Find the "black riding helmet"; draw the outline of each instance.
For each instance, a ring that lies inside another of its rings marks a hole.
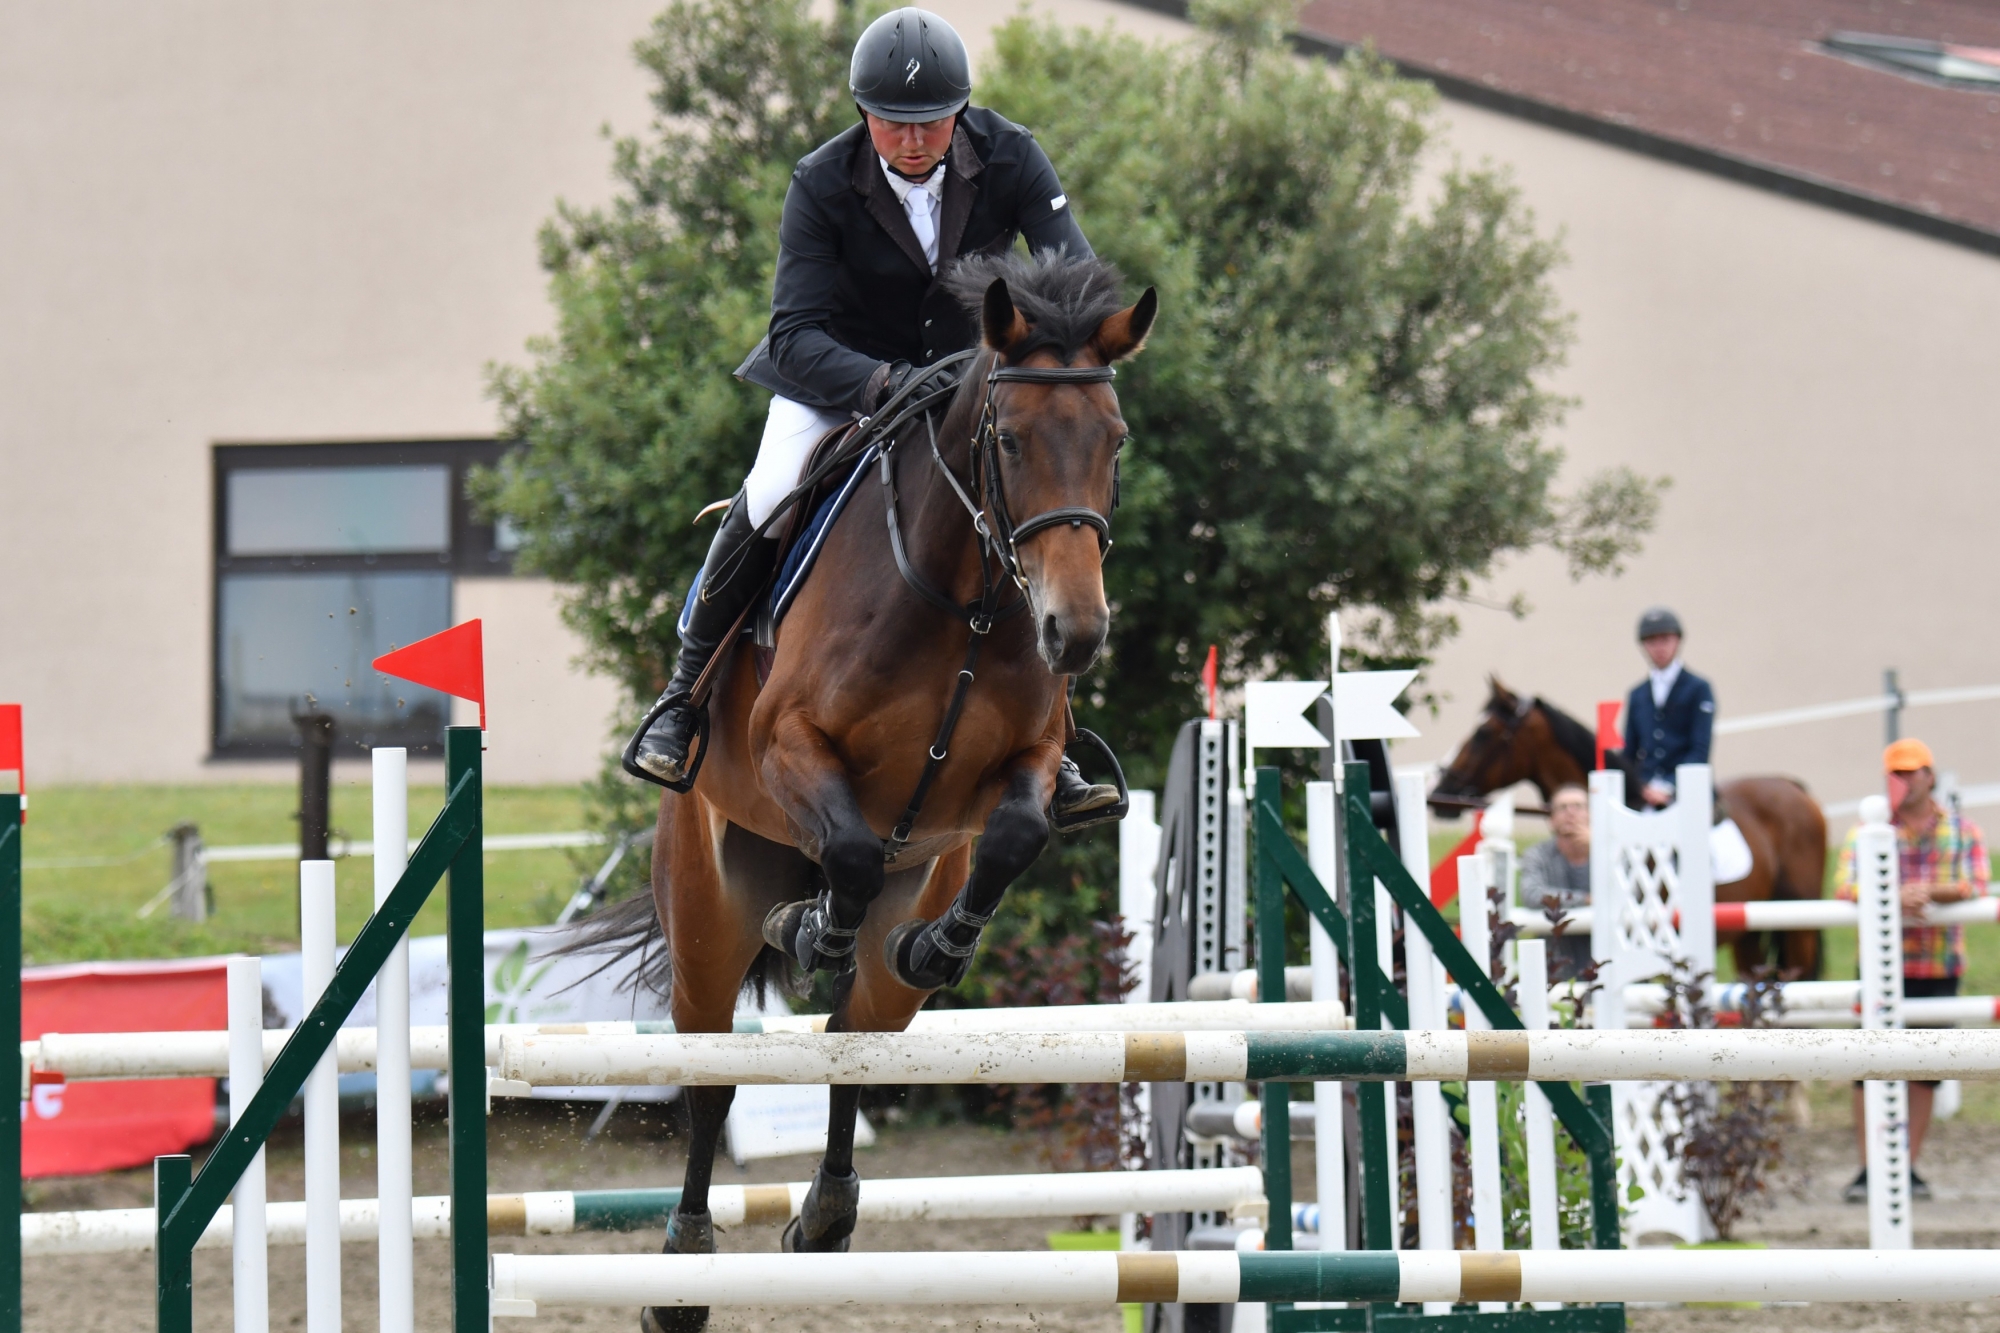
[[[969,57],[961,38],[942,17],[919,8],[907,7],[887,12],[869,25],[857,42],[851,61],[850,91],[858,106],[882,120],[906,123],[930,122],[956,114],[968,104],[970,91]]]

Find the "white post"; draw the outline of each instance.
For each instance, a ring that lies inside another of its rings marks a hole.
[[[1531,1248],[1538,1250],[1561,1249],[1555,1130],[1552,1109],[1538,1084],[1524,1083],[1524,1135],[1527,1159]],[[1551,1026],[1545,940],[1520,940],[1517,951],[1518,985],[1523,1025],[1531,1030],[1543,1030]],[[1560,1303],[1537,1302],[1537,1309],[1557,1309]]]
[[[239,1179],[233,1191],[233,1282],[235,1333],[267,1333],[269,1320],[265,1153],[261,1148]],[[230,1116],[232,1125],[241,1118],[261,1085],[263,1077],[263,995],[260,958],[241,957],[228,960],[226,974],[229,1042]]]
[[[340,1175],[339,1170],[338,1073],[334,1048],[330,1044],[304,1084],[304,1177],[306,1201],[306,1333],[341,1333],[341,1284],[339,1210]],[[336,929],[334,861],[301,861],[300,869],[303,1005],[308,1013],[331,982],[335,966]]]
[[[1135,984],[1123,999],[1137,1004],[1151,1001],[1151,967],[1156,889],[1154,881],[1161,833],[1157,821],[1156,793],[1137,789],[1130,793],[1131,809],[1119,826],[1119,913],[1132,937],[1127,947]],[[1137,1133],[1142,1139],[1149,1134],[1150,1084],[1139,1083],[1136,1092]],[[1136,1214],[1126,1213],[1120,1219],[1121,1251],[1139,1249]]]
[[[1422,1081],[1411,1083],[1419,1247],[1430,1252],[1454,1249],[1449,1124],[1440,1083]],[[1404,932],[1411,1030],[1444,1030],[1447,1026],[1445,974],[1427,937],[1406,914]],[[1397,773],[1395,787],[1401,860],[1421,893],[1429,894],[1428,837],[1425,782],[1422,772]],[[1425,1302],[1425,1314],[1449,1314],[1450,1302]]]
[[[1871,797],[1863,802],[1863,825],[1857,835],[1856,862],[1860,916],[1858,939],[1862,1026],[1868,1029],[1902,1029],[1902,947],[1898,845],[1885,798]],[[1864,1102],[1870,1248],[1880,1250],[1914,1248],[1910,1182],[1907,1083],[1871,1081],[1864,1084]]]
[[[377,976],[377,1186],[380,1214],[379,1249],[379,1312],[381,1333],[414,1333],[413,1167],[412,1146],[409,965],[408,937],[398,942]],[[407,864],[408,815],[407,752],[401,748],[378,748],[372,751],[374,902],[379,911],[402,876]]]
[[[1476,1250],[1485,1251],[1504,1250],[1505,1240],[1499,1150],[1496,1088],[1491,1081],[1467,1081],[1467,1094]],[[1491,933],[1488,897],[1488,858],[1476,855],[1459,858],[1461,936],[1481,974],[1490,971]],[[1464,1018],[1467,1032],[1490,1030],[1490,1025],[1478,1005],[1467,1003]],[[1496,1313],[1505,1309],[1504,1302],[1480,1302],[1482,1313]]]
[[[1319,1208],[1319,1249],[1346,1250],[1344,1115],[1342,1111],[1343,1083],[1319,1082],[1312,1085],[1315,1114],[1315,1145],[1316,1191]],[[1309,781],[1306,791],[1308,865],[1331,895],[1339,873],[1334,783]],[[1339,999],[1336,943],[1315,916],[1309,918],[1309,930],[1312,997],[1317,1003]]]

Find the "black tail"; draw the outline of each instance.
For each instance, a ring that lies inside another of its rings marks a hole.
[[[652,894],[643,891],[606,906],[569,928],[566,939],[551,952],[558,954],[602,954],[605,960],[585,976],[589,978],[636,955],[638,959],[630,984],[636,989],[643,988],[667,1001],[671,996],[671,962]],[[785,996],[802,996],[807,985],[785,955],[767,946],[761,949],[745,977],[744,987],[751,989],[760,1008],[773,988]]]

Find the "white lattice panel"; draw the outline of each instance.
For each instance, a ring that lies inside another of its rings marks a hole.
[[[1625,808],[1623,773],[1601,772],[1591,774],[1591,864],[1594,956],[1598,961],[1598,983],[1593,1022],[1599,1029],[1625,1028],[1624,989],[1628,984],[1654,979],[1685,959],[1695,973],[1714,973],[1714,895],[1709,850],[1713,805],[1711,773],[1706,765],[1689,765],[1676,770],[1677,803],[1663,810],[1639,812]],[[1677,1161],[1665,1147],[1677,1123],[1663,1083],[1613,1084],[1621,1194],[1637,1183],[1645,1194],[1627,1207],[1627,1239],[1663,1232],[1689,1242],[1707,1239],[1710,1229],[1699,1200],[1684,1189]]]

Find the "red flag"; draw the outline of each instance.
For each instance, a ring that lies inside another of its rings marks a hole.
[[[0,704],[0,774],[14,773],[14,788],[22,797],[22,823],[26,822],[27,787],[25,777],[22,708],[20,704]],[[0,780],[0,790],[5,790],[5,782]]]
[[[1480,840],[1484,811],[1476,811],[1470,832],[1433,867],[1430,878],[1430,894],[1434,906],[1441,908],[1453,900],[1458,892],[1458,860],[1461,856],[1475,854]]]
[[[1618,718],[1622,705],[1619,700],[1599,702],[1596,707],[1597,717],[1596,740],[1596,770],[1604,770],[1606,750],[1623,749],[1623,741],[1618,728]]]
[[[380,672],[479,703],[481,730],[486,726],[483,668],[482,621],[477,618],[377,658],[371,665]]]
[[[1213,720],[1218,717],[1218,651],[1216,645],[1210,645],[1201,678],[1205,689],[1209,719]]]

